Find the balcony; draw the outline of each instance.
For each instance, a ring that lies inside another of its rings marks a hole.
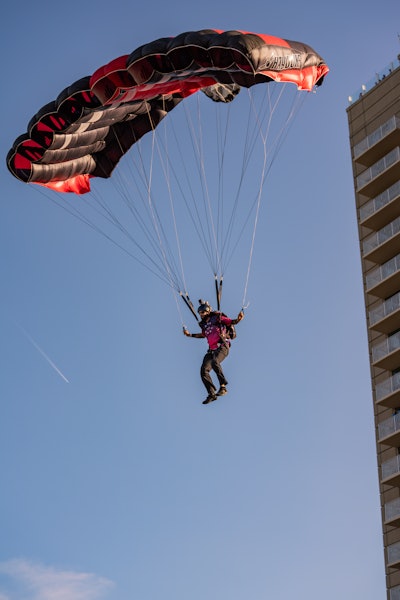
[[[382,382],[376,385],[375,394],[376,403],[379,405],[395,409],[400,408],[400,373],[396,373]]]
[[[373,165],[361,173],[356,179],[356,191],[366,196],[371,198],[378,194],[398,181],[399,177],[400,151],[400,147],[397,146]]]
[[[366,277],[366,286],[367,292],[383,299],[393,295],[400,290],[400,253],[388,261],[368,273]]]
[[[373,366],[388,370],[393,370],[400,367],[400,332],[396,332],[396,333],[388,337],[382,342],[372,347],[372,362]]]
[[[354,161],[362,164],[366,166],[370,166],[375,162],[383,155],[388,153],[395,146],[400,144],[400,119],[393,115],[389,120],[365,138],[358,144],[354,148]]]
[[[382,422],[378,424],[378,439],[379,443],[394,447],[400,447],[400,413],[396,413],[396,414]]]
[[[377,196],[365,203],[359,210],[359,217],[361,225],[376,230],[382,227],[399,215],[400,211],[400,179]]]
[[[400,523],[400,497],[389,502],[384,505],[384,524],[387,525],[399,527]]]
[[[399,328],[400,330],[400,292],[398,292],[370,311],[368,315],[368,320],[369,328],[380,332],[388,334]]]
[[[365,259],[378,263],[384,262],[400,252],[400,215],[398,217],[381,229],[367,237],[362,244],[363,255]]]
[[[387,547],[387,566],[391,568],[394,568],[399,569],[400,567],[400,542],[397,542],[388,546]]]
[[[400,455],[396,455],[396,456],[381,464],[381,483],[387,485],[396,487],[400,487]]]
[[[400,586],[396,586],[392,588],[391,588],[389,592],[390,594],[389,599],[392,600],[400,600]]]

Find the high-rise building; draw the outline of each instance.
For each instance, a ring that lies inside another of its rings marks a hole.
[[[375,423],[377,456],[382,517],[383,540],[388,600],[400,600],[400,54],[398,60],[390,65],[371,82],[363,86],[353,97],[349,97],[348,118],[364,290]]]

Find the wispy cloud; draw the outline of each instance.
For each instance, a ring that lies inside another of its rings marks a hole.
[[[21,590],[25,600],[97,600],[104,596],[113,585],[112,581],[91,573],[58,570],[54,568],[22,559],[15,559],[0,563],[0,573],[10,577],[12,585],[8,588],[0,590],[0,600],[18,600],[21,596]],[[18,596],[14,593],[18,587]]]

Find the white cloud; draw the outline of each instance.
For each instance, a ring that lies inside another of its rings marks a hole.
[[[10,590],[0,590],[0,600],[17,600],[17,596],[13,594],[13,589],[17,587],[22,590],[24,599],[29,600],[96,600],[101,598],[113,585],[111,581],[91,573],[87,573],[59,570],[22,559],[15,559],[0,563],[0,572],[8,576],[12,581],[13,585]]]

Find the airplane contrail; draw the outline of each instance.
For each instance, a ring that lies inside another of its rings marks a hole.
[[[70,383],[69,381],[61,371],[49,357],[35,341],[30,335],[22,326],[17,324],[18,326],[27,338],[38,351],[45,359],[48,363],[58,374],[66,383]]]

